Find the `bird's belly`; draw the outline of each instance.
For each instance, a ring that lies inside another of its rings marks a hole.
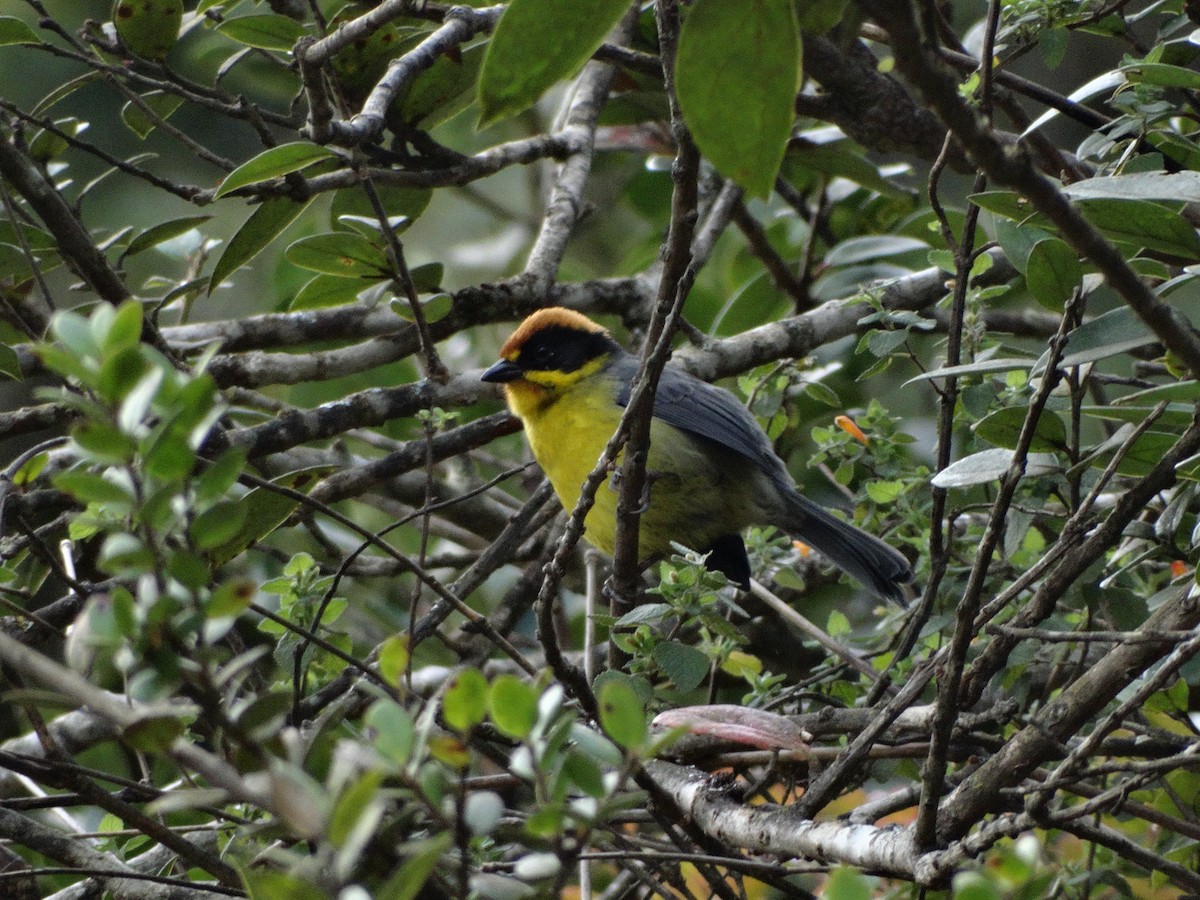
[[[747,508],[750,489],[744,474],[751,462],[718,445],[700,441],[658,420],[652,422],[647,468],[650,481],[649,500],[640,520],[639,557],[671,553],[672,541],[699,550],[707,550],[718,537],[737,532],[754,518]],[[530,445],[566,510],[574,510],[582,487],[619,422],[622,410],[608,402],[593,402],[576,400],[557,403],[543,411],[534,427],[526,426]],[[607,478],[597,489],[593,506],[587,517],[585,535],[589,542],[609,555],[614,549],[618,488]]]

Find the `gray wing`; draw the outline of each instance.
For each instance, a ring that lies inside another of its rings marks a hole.
[[[754,461],[765,472],[775,477],[786,476],[784,467],[757,421],[732,393],[702,381],[678,369],[668,366],[663,371],[655,398],[653,416],[696,437],[712,441]],[[627,355],[616,364],[620,385],[616,402],[623,407],[628,404],[632,379],[636,373],[638,360]]]

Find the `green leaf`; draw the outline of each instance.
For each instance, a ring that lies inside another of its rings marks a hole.
[[[538,709],[538,696],[534,689],[516,676],[509,674],[502,674],[495,679],[488,694],[488,708],[490,716],[498,729],[508,736],[518,740],[523,739],[529,735],[537,721]]]
[[[247,507],[238,501],[225,501],[215,505],[195,518],[189,531],[194,545],[203,550],[212,550],[232,540],[238,533],[245,523],[248,515]]]
[[[739,184],[750,196],[767,197],[781,165],[794,120],[793,106],[801,78],[801,47],[792,0],[745,0],[739,4],[721,0],[697,0],[687,12],[680,34],[676,74],[676,87],[681,110],[698,148],[720,172]]]
[[[459,731],[466,731],[483,720],[487,710],[488,685],[483,675],[478,669],[468,668],[461,671],[454,676],[443,698],[443,716],[449,725]]]
[[[250,900],[329,900],[330,895],[316,885],[299,875],[284,871],[248,868],[244,868],[239,873],[245,884]]]
[[[238,42],[248,46],[267,50],[290,51],[297,41],[309,32],[302,23],[286,16],[273,14],[260,14],[243,16],[228,19],[217,26],[217,31]]]
[[[1137,200],[1087,199],[1076,202],[1079,210],[1091,224],[1111,238],[1141,248],[1146,248],[1190,259],[1200,258],[1200,240],[1194,227],[1175,210],[1151,201]]]
[[[997,218],[995,222],[995,236],[1006,257],[1021,274],[1025,274],[1028,258],[1034,247],[1041,241],[1053,237],[1048,231],[1027,225],[1018,224],[1007,218]],[[946,271],[953,271],[952,267]]]
[[[1200,89],[1200,73],[1184,67],[1160,63],[1139,62],[1139,63],[1121,68],[1129,82],[1160,86],[1196,90]]]
[[[334,232],[300,239],[289,246],[285,253],[287,260],[296,266],[325,274],[346,278],[387,276],[390,270],[384,251],[360,234],[346,232]]]
[[[1155,337],[1131,308],[1122,306],[1096,317],[1073,330],[1069,336],[1064,357],[1059,367],[1067,368],[1113,356],[1155,341]]]
[[[206,608],[206,614],[211,618],[234,616],[239,615],[247,609],[253,601],[256,591],[255,583],[247,579],[236,579],[222,583],[212,594]]]
[[[318,274],[301,288],[288,306],[289,311],[324,308],[342,305],[353,301],[363,288],[362,284],[355,280],[327,274]]]
[[[826,266],[842,266],[871,261],[882,257],[898,255],[918,251],[925,254],[929,249],[928,244],[922,241],[902,236],[880,235],[869,235],[849,239],[840,243],[828,251],[823,259]]]
[[[998,480],[1008,471],[1013,455],[1009,449],[996,448],[978,452],[958,460],[932,477],[930,482],[934,487],[945,488],[965,487]],[[1061,468],[1053,455],[1030,453],[1026,459],[1025,477],[1059,472]]]
[[[131,101],[124,105],[121,112],[122,121],[141,139],[145,139],[159,124],[159,120],[166,121],[179,107],[183,101],[179,96],[158,91],[154,91],[144,95],[140,98],[146,109]]]
[[[373,745],[387,759],[399,765],[407,764],[412,751],[416,734],[416,726],[410,713],[392,700],[380,700],[372,705],[364,718],[364,724],[375,732]]]
[[[993,358],[972,363],[946,367],[924,372],[906,381],[904,387],[921,381],[947,377],[956,377],[998,373],[1002,372],[1025,369],[1032,369],[1038,361],[1028,358]]]
[[[598,698],[600,722],[605,732],[619,745],[627,749],[634,749],[643,745],[647,736],[647,727],[645,710],[641,699],[630,685],[624,680],[611,680],[605,682],[600,689]]]
[[[378,663],[381,675],[391,686],[399,685],[400,681],[404,676],[407,669],[409,658],[409,641],[406,635],[393,635],[385,640],[381,646]]]
[[[680,691],[685,692],[693,690],[701,684],[709,672],[710,662],[707,656],[699,650],[689,645],[674,641],[663,641],[655,646],[652,652],[653,659]]]
[[[72,439],[92,461],[107,464],[125,465],[132,461],[136,452],[136,442],[107,421],[87,420],[72,431]]]
[[[1024,408],[1015,406],[998,409],[977,423],[972,427],[977,436],[995,446],[1012,449],[1016,447],[1028,411]],[[1046,409],[1038,419],[1030,448],[1034,452],[1051,452],[1064,450],[1066,446],[1066,427],[1061,416]]]
[[[136,236],[125,249],[121,255],[120,259],[135,255],[181,235],[206,222],[213,217],[206,215],[196,215],[170,220],[148,228]]]
[[[388,112],[389,123],[395,117],[410,125],[418,124],[425,130],[429,130],[463,109],[471,100],[470,89],[477,81],[487,47],[486,43],[477,43],[454,55],[442,54],[430,68],[420,73],[412,82],[405,93],[394,101]]]
[[[146,752],[160,752],[167,749],[184,732],[185,724],[174,715],[149,715],[141,718],[126,727],[122,733],[123,740],[136,750]]]
[[[410,855],[391,878],[374,894],[376,900],[414,900],[422,891],[442,854],[450,848],[452,836],[449,832],[443,832],[431,838],[406,848]]]
[[[618,619],[615,624],[619,626],[634,625],[650,622],[656,622],[673,612],[673,607],[666,603],[645,603],[637,605]]]
[[[224,178],[213,198],[219,198],[237,189],[299,171],[318,161],[338,156],[331,149],[310,142],[300,141],[271,148],[257,155],[231,172]]]
[[[1047,238],[1036,243],[1029,252],[1026,263],[1025,275],[1029,290],[1040,304],[1056,311],[1061,311],[1080,284],[1083,274],[1083,269],[1074,250],[1059,238]]]
[[[823,900],[870,900],[875,895],[876,879],[870,878],[857,869],[845,866],[839,866],[831,871],[826,879],[822,894]]]
[[[1015,221],[1026,224],[1035,221],[1039,227],[1049,227],[1049,223],[1038,215],[1032,205],[1023,197],[1011,191],[998,190],[971,194],[966,198],[982,209]]]
[[[20,19],[10,16],[0,16],[0,46],[16,44],[39,44],[44,43],[26,22]]]
[[[1146,172],[1125,175],[1096,177],[1081,180],[1063,187],[1062,192],[1073,200],[1095,199],[1154,200],[1172,202],[1200,202],[1200,172],[1185,171],[1176,173]]]
[[[15,350],[7,344],[0,343],[0,375],[6,376],[15,380],[22,380],[22,373],[19,358]]]
[[[51,481],[57,488],[69,494],[84,503],[112,504],[123,510],[131,508],[133,497],[126,488],[99,475],[79,470],[69,470],[54,476]]]
[[[152,60],[161,60],[166,56],[177,41],[182,20],[183,6],[182,0],[117,0],[113,8],[113,25],[122,42],[131,53]]]
[[[296,219],[310,203],[311,199],[300,203],[284,198],[273,198],[262,203],[234,235],[215,265],[207,287],[207,293],[211,294],[220,285],[235,271],[250,262]]]
[[[814,180],[810,176],[806,178],[804,173],[812,173],[829,178],[840,177],[886,196],[899,197],[909,196],[907,191],[884,176],[878,167],[865,157],[863,148],[851,141],[845,139],[820,143],[810,140],[802,132],[801,139],[788,147],[781,171],[792,181],[802,183]]]
[[[803,0],[797,3],[798,22],[801,29],[804,33],[823,34],[830,30],[841,21],[846,9],[849,4],[849,0]]]
[[[869,498],[876,504],[885,505],[892,503],[904,493],[906,485],[904,481],[898,480],[878,480],[865,483],[865,488]]]
[[[478,89],[482,127],[526,110],[552,85],[578,71],[601,44],[608,33],[629,7],[627,0],[577,0],[567,3],[556,0],[511,0],[498,22],[482,63]]]
[[[255,487],[237,502],[245,509],[245,515],[239,531],[225,543],[212,549],[209,555],[215,564],[227,562],[272,532],[287,520],[298,505],[298,500],[265,487]],[[272,484],[299,490],[302,485],[308,485],[318,474],[328,471],[326,467],[318,466],[291,472],[272,480]]]
[[[362,774],[345,788],[338,798],[330,815],[327,831],[328,839],[335,848],[341,849],[352,839],[354,830],[362,817],[375,804],[379,803],[379,790],[384,774],[381,770],[372,770]]]
[[[432,200],[432,190],[428,188],[402,187],[381,184],[375,187],[380,201],[389,216],[403,216],[415,221],[425,210]],[[377,219],[376,211],[362,188],[357,186],[338,190],[334,195],[330,210],[330,227],[337,228],[343,216],[357,216],[367,219]]]

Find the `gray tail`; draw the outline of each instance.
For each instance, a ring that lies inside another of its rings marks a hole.
[[[781,524],[794,536],[813,547],[844,571],[869,588],[878,596],[902,606],[907,606],[908,587],[915,579],[908,560],[896,550],[879,539],[833,516],[827,510],[797,493],[789,492],[788,521]]]

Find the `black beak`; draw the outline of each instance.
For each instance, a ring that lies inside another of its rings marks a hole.
[[[518,365],[510,361],[502,359],[485,371],[481,377],[481,382],[508,383],[523,377],[524,372]]]

